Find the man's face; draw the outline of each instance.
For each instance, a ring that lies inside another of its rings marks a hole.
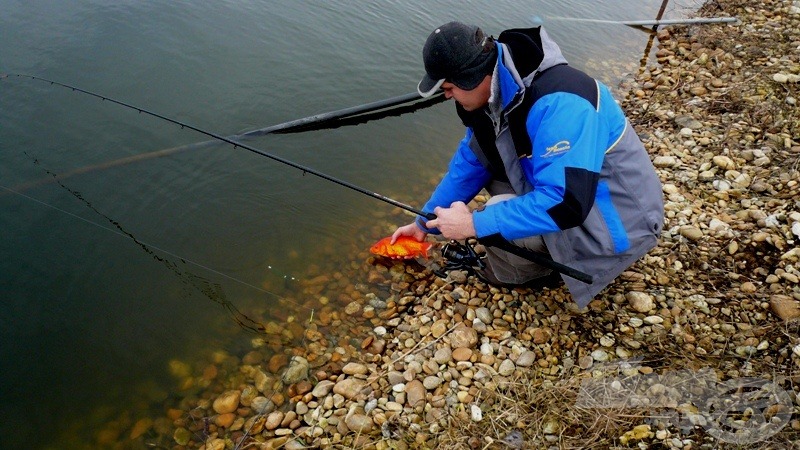
[[[467,111],[474,111],[484,107],[488,104],[491,91],[491,76],[487,75],[481,83],[475,88],[471,90],[463,90],[447,80],[442,84],[441,88],[448,99],[453,98]]]

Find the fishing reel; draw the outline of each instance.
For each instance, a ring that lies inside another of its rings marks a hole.
[[[479,255],[475,250],[473,245],[468,242],[462,243],[455,240],[451,240],[442,247],[441,253],[444,260],[444,265],[440,270],[434,272],[439,276],[445,279],[447,275],[446,272],[454,270],[463,270],[471,274],[481,275],[476,271],[485,269],[486,265],[485,260],[485,254]]]
[[[468,243],[463,244],[453,239],[442,247],[442,256],[446,261],[445,268],[450,270],[457,269],[473,268],[476,267],[481,269],[485,268],[484,255],[478,255],[473,246]]]

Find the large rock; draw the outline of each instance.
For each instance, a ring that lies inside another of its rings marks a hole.
[[[431,327],[431,332],[434,338],[438,338],[437,339],[445,334],[448,328],[448,322],[444,320],[437,320]]]
[[[800,318],[800,302],[787,295],[776,294],[770,297],[770,305],[772,310],[777,316],[786,321],[794,319]]]
[[[534,344],[542,344],[546,342],[550,339],[551,335],[550,331],[547,329],[536,327],[532,332],[532,339]]]
[[[478,332],[472,328],[465,326],[463,322],[454,328],[450,335],[450,343],[452,348],[457,348],[461,347],[472,348],[478,343]]]
[[[531,366],[534,362],[536,358],[536,354],[532,351],[526,349],[519,357],[516,362],[517,367],[527,367]]]
[[[655,308],[655,303],[653,299],[650,295],[643,292],[631,291],[626,294],[626,298],[630,304],[631,308],[638,312],[642,313],[646,313]]]
[[[482,322],[487,325],[491,325],[494,317],[488,308],[484,307],[479,307],[481,308],[476,309],[476,317]]]
[[[322,380],[316,385],[312,391],[312,395],[316,398],[321,398],[329,394],[334,386],[334,382],[327,380]]]
[[[222,393],[213,403],[213,408],[216,413],[221,414],[232,413],[238,409],[241,391],[237,390],[230,390]]]
[[[345,417],[345,423],[350,431],[360,434],[365,434],[371,431],[373,426],[373,422],[371,418],[365,415],[361,414],[353,414]]]
[[[284,418],[284,413],[280,411],[274,411],[267,416],[264,426],[266,429],[271,431],[277,429],[280,425]]]
[[[308,378],[309,364],[307,360],[303,357],[295,356],[292,359],[282,377],[283,384],[290,385]]]
[[[658,156],[654,158],[653,163],[654,166],[660,168],[667,168],[677,166],[679,163],[677,159],[674,156],[668,155],[666,156]]]
[[[429,390],[433,390],[440,386],[443,382],[443,380],[437,376],[428,376],[423,380],[423,384],[425,388]]]
[[[276,408],[275,403],[271,400],[262,396],[258,396],[260,397],[255,397],[252,401],[251,406],[253,410],[260,414],[264,414],[272,412]]]
[[[365,365],[353,362],[348,362],[342,369],[342,373],[349,375],[363,375],[367,373],[369,369]]]
[[[446,364],[452,360],[452,350],[448,347],[442,347],[435,352],[434,356],[434,360],[439,364]]]
[[[259,392],[266,394],[272,392],[274,388],[274,379],[262,370],[256,370],[255,374],[253,375],[253,379],[255,387]],[[251,400],[252,398],[251,393],[247,393],[249,394]]]
[[[226,445],[224,440],[222,439],[216,438],[210,440],[206,442],[205,449],[208,450],[224,450]]]
[[[405,388],[406,398],[409,406],[414,407],[420,406],[424,407],[425,403],[426,395],[426,390],[422,382],[416,379],[406,384]]]
[[[344,398],[352,400],[357,396],[366,385],[364,381],[353,378],[346,378],[339,381],[334,385],[333,389],[334,393],[343,396]]]
[[[516,367],[514,363],[511,360],[507,359],[503,360],[498,369],[498,373],[502,376],[509,376],[513,374]]]
[[[680,235],[692,241],[696,241],[703,238],[704,234],[702,230],[696,227],[687,225],[688,226],[682,226],[679,230]]]
[[[471,357],[473,353],[472,349],[464,347],[460,347],[455,349],[452,353],[452,358],[456,361],[468,361]]]

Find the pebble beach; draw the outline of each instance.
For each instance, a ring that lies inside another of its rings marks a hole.
[[[441,258],[417,262],[384,261],[361,249],[351,265],[301,281],[298,297],[290,299],[314,313],[266,321],[243,352],[215,351],[202,365],[175,361],[168,367],[176,381],[176,392],[163,402],[163,414],[156,417],[128,417],[98,432],[97,445],[113,448],[154,448],[211,450],[332,448],[393,449],[662,448],[666,449],[797,448],[800,434],[800,112],[800,1],[714,0],[699,9],[697,17],[737,17],[738,23],[660,27],[653,37],[652,55],[613,90],[644,143],[664,186],[665,224],[658,246],[620,276],[585,309],[578,309],[564,286],[535,289],[490,287],[468,272],[454,269],[444,279],[431,272]],[[381,216],[378,236],[409,219],[404,215]],[[743,398],[741,379],[759,385]]]

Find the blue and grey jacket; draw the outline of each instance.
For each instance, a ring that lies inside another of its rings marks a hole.
[[[662,228],[664,215],[661,185],[644,147],[605,85],[567,64],[558,47],[540,28],[507,30],[498,36],[498,61],[494,70],[489,107],[469,113],[456,104],[457,110],[467,130],[442,180],[422,210],[430,213],[438,206],[448,207],[455,201],[468,202],[485,187],[491,195],[513,193],[519,196],[472,213],[478,239],[500,235],[507,240],[542,235],[551,257],[558,262],[592,275],[595,282],[587,284],[562,275],[577,304],[583,308],[603,288],[655,245]],[[426,229],[422,218],[416,223],[427,232],[439,233],[434,229]]]

